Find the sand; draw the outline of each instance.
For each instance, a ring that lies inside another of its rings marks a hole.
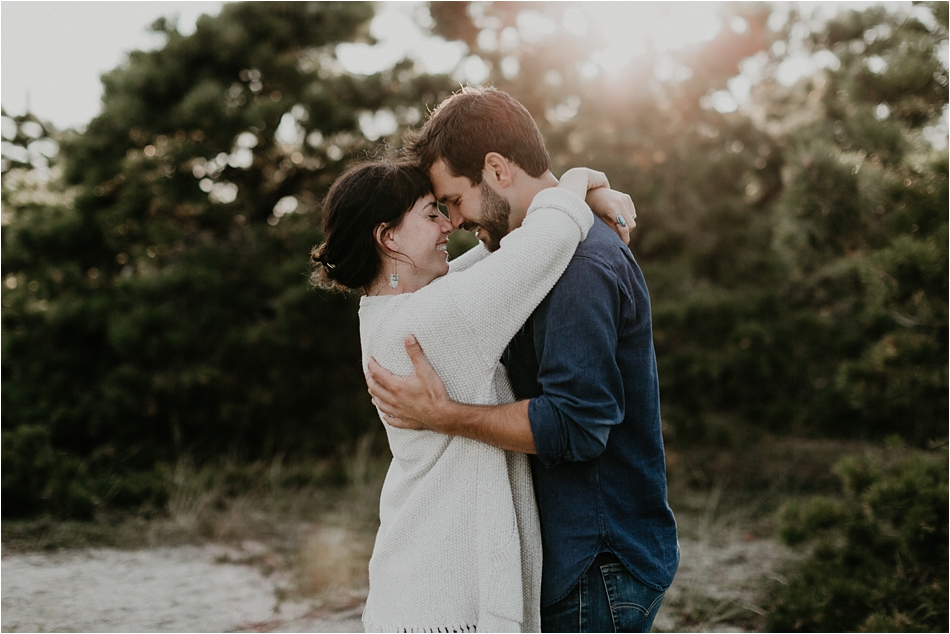
[[[314,616],[314,606],[304,602],[280,601],[288,582],[277,575],[266,576],[255,566],[219,562],[228,558],[224,547],[210,545],[157,548],[142,550],[89,549],[48,553],[16,554],[2,558],[2,631],[7,632],[196,632],[275,631],[361,632],[360,611],[319,618]]]

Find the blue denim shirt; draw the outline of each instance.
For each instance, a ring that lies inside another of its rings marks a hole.
[[[668,505],[657,374],[648,291],[641,272],[630,251],[604,223],[597,221],[577,250],[564,275],[510,344],[503,357],[516,397],[530,400],[529,417],[537,451],[532,467],[543,541],[542,606],[550,605],[566,595],[600,552],[613,552],[635,578],[657,591],[670,586],[680,558],[674,517]]]

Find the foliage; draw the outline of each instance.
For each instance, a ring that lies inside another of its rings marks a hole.
[[[550,36],[504,47],[505,29],[517,28],[523,7],[502,3],[467,12],[455,5],[438,8],[442,33],[463,38],[492,65],[491,80],[523,101],[538,120],[558,170],[584,163],[607,172],[613,186],[631,194],[640,212],[632,246],[650,284],[664,417],[671,442],[735,444],[763,432],[879,439],[896,433],[919,445],[947,434],[948,165],[946,145],[937,150],[924,135],[946,112],[949,76],[939,54],[947,43],[946,4],[929,4],[930,20],[877,8],[845,12],[824,24],[791,12],[777,30],[770,6],[745,4],[724,7],[746,28],[722,29],[712,42],[672,55],[655,54],[624,69],[621,82],[603,74],[589,78],[580,62],[598,43],[597,33],[576,34],[565,4],[548,9]],[[749,105],[731,112],[712,106],[739,70],[754,81]],[[777,82],[780,67],[794,55],[810,57],[819,68],[790,87]],[[674,67],[673,79],[659,80],[659,67]]]
[[[841,66],[817,77],[810,88],[818,94],[818,116],[787,135],[788,183],[776,204],[773,223],[775,247],[788,264],[794,300],[815,316],[820,346],[809,349],[810,377],[817,385],[811,396],[836,414],[840,434],[881,438],[894,432],[918,444],[944,434],[947,408],[947,150],[935,151],[920,131],[947,109],[947,70],[936,57],[946,40],[946,21],[929,29],[915,19],[902,20],[880,9],[847,13],[813,37],[813,47],[834,53]]]
[[[153,25],[167,40],[160,50],[131,52],[127,62],[104,76],[103,110],[84,131],[58,132],[32,116],[4,117],[2,267],[3,514],[50,512],[84,517],[103,505],[161,503],[169,495],[155,468],[187,459],[197,464],[328,455],[377,426],[361,374],[355,299],[307,289],[307,252],[319,239],[320,199],[347,162],[373,146],[361,122],[383,114],[395,127],[383,140],[394,144],[465,77],[428,76],[410,59],[372,75],[346,74],[335,55],[339,44],[368,41],[371,3],[230,3],[186,37],[163,19]],[[459,68],[482,59],[492,82],[525,103],[542,128],[557,173],[576,164],[601,169],[637,203],[639,215],[632,246],[651,288],[664,421],[670,444],[735,446],[765,433],[881,439],[895,433],[917,446],[947,436],[948,150],[930,143],[947,106],[947,4],[921,5],[909,13],[870,8],[821,22],[763,4],[724,4],[724,27],[712,41],[673,53],[650,52],[614,75],[590,70],[600,34],[578,32],[574,3],[435,3],[430,3],[431,31],[468,48]],[[796,55],[811,58],[817,69],[790,86],[778,81],[781,68]],[[752,85],[749,102],[737,108],[719,107],[741,73]],[[533,31],[525,25],[541,19],[551,27]]]
[[[3,294],[3,483],[5,515],[46,511],[86,515],[96,503],[133,504],[159,495],[147,487],[125,492],[120,484],[160,463],[190,456],[201,462],[222,455],[248,459],[325,454],[368,431],[375,420],[361,373],[355,301],[351,298],[312,292],[307,285],[307,255],[318,239],[318,201],[348,159],[370,147],[359,126],[360,114],[388,109],[402,127],[419,119],[419,106],[448,94],[445,78],[420,76],[408,62],[368,78],[345,74],[334,57],[337,43],[362,39],[374,9],[368,3],[227,4],[217,18],[201,17],[193,34],[186,37],[162,20],[153,26],[167,37],[163,49],[132,53],[127,63],[104,76],[103,112],[81,133],[56,134],[60,150],[47,182],[37,182],[25,162],[4,161]],[[19,135],[31,129],[27,121],[14,119]]]
[[[945,451],[938,455],[905,457],[893,462],[866,457],[842,460],[836,469],[842,483],[843,498],[816,497],[802,505],[788,505],[783,514],[782,537],[791,545],[812,544],[811,556],[792,567],[788,584],[775,589],[767,625],[768,631],[946,631],[948,626],[948,483]]]

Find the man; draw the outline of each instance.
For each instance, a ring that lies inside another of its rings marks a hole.
[[[503,359],[518,402],[499,406],[462,405],[449,400],[440,381],[413,339],[406,346],[417,372],[407,378],[395,377],[371,361],[368,380],[374,400],[393,425],[459,435],[530,455],[542,531],[543,553],[541,612],[543,631],[649,631],[680,560],[674,519],[666,500],[665,458],[660,425],[659,395],[648,293],[638,266],[622,240],[605,224],[596,222],[558,283],[508,347]],[[437,199],[447,206],[454,227],[472,229],[489,250],[498,249],[503,236],[520,225],[535,194],[556,184],[538,127],[522,105],[501,91],[468,87],[443,102],[408,146],[410,154],[429,172]],[[623,227],[632,223],[621,215],[616,222]]]

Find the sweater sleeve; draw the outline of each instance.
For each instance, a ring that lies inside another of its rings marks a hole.
[[[594,219],[587,204],[573,193],[560,188],[550,188],[542,191],[534,199],[521,226],[502,239],[500,248],[466,270],[446,277],[444,281],[449,295],[460,315],[459,334],[478,345],[473,348],[490,368],[497,363],[510,340],[552,288],[566,268],[579,242],[585,239]]]
[[[485,247],[479,240],[478,244],[454,259],[450,263],[450,268],[449,273],[458,273],[467,270],[479,262],[491,253]]]

